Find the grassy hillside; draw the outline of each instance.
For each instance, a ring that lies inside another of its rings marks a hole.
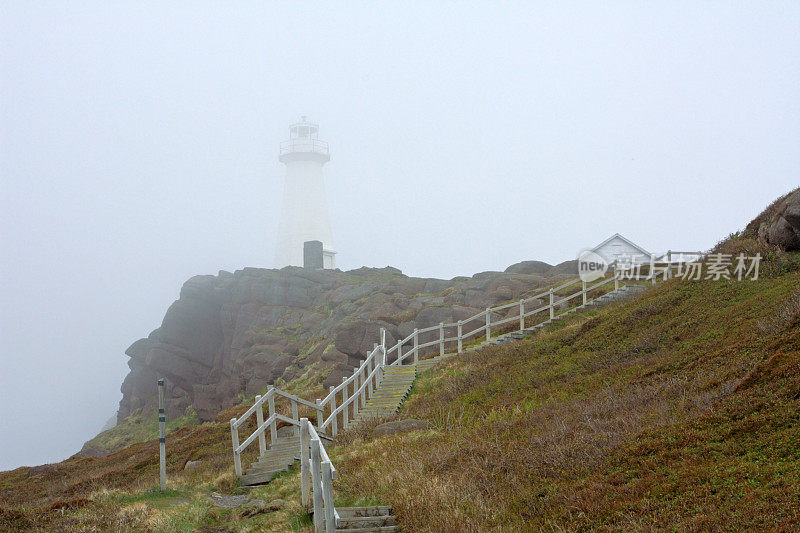
[[[789,528],[800,520],[800,304],[800,275],[792,273],[772,279],[737,282],[668,282],[631,301],[575,319],[565,327],[510,346],[486,349],[443,365],[420,378],[401,415],[429,420],[435,429],[384,438],[359,437],[337,450],[344,491],[391,503],[409,531],[459,531],[620,528],[758,529]]]
[[[663,530],[792,530],[800,519],[800,258],[762,244],[745,232],[731,236],[717,248],[730,253],[759,251],[767,259],[758,281],[668,281],[633,299],[574,317],[523,342],[485,349],[454,358],[419,377],[400,416],[429,420],[431,429],[375,438],[368,428],[346,433],[329,452],[341,475],[335,484],[338,505],[384,503],[392,505],[405,531]],[[167,437],[169,492],[156,491],[158,462],[156,441],[134,444],[104,458],[72,458],[61,463],[0,473],[0,531],[308,531],[308,517],[299,505],[299,474],[296,468],[263,487],[239,488],[233,475],[228,420],[245,409],[244,405],[221,413],[214,422],[174,429]],[[208,495],[215,491],[231,494],[246,492],[265,501],[285,500],[279,511],[252,515],[241,509],[226,510],[214,507]],[[314,398],[323,392],[316,381],[297,381],[297,391]],[[184,469],[189,461],[201,461],[197,467]]]

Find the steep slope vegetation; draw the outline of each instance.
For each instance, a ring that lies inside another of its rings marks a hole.
[[[420,378],[401,415],[428,420],[434,429],[389,437],[357,436],[334,453],[342,471],[341,491],[391,503],[405,526],[411,531],[460,531],[621,528],[736,529],[789,529],[800,521],[800,325],[800,274],[791,272],[769,279],[735,282],[673,280],[650,290],[635,300],[573,320],[566,326],[512,346],[490,348],[453,360]]]

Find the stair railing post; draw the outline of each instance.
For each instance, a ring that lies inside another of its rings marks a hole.
[[[401,360],[402,352],[402,341],[398,340],[397,344],[396,353],[396,361],[398,362],[398,366],[402,364]]]
[[[268,398],[269,416],[272,417],[276,414],[275,407],[275,391],[274,387],[271,387],[267,394],[268,394]],[[270,429],[271,445],[275,445],[277,441],[277,422],[276,418],[272,418]]]
[[[374,391],[374,386],[378,385],[374,381],[377,377],[377,372],[373,376],[373,372],[377,367],[378,359],[378,353],[375,352],[378,350],[379,345],[375,343],[373,348],[372,357],[368,366],[367,372],[368,380],[368,398],[372,398]]]
[[[233,417],[230,421],[233,452],[234,459],[235,473],[237,477],[241,477],[242,473],[241,460],[241,456],[238,450],[239,444],[239,439],[238,430],[236,426],[237,419]]]
[[[458,320],[457,325],[457,340],[458,344],[457,349],[457,353],[462,353],[463,349],[463,322],[460,320]]]
[[[334,392],[335,387],[330,385],[329,390],[331,396],[330,405],[331,413],[333,414],[337,407],[336,402],[336,396]],[[336,437],[338,433],[338,428],[337,419],[338,415],[332,416],[332,436]]]
[[[584,307],[587,303],[587,285],[586,281],[582,281],[582,304]]]
[[[360,377],[361,385],[362,389],[360,395],[361,402],[361,406],[365,408],[367,400],[366,397],[366,393],[367,387],[362,386],[367,382],[366,366],[364,366],[364,361],[361,361],[360,366],[361,370],[360,371]]]
[[[485,323],[485,332],[486,340],[487,342],[492,339],[491,338],[491,330],[490,326],[491,316],[491,308],[487,307],[485,313],[486,318]]]
[[[322,404],[320,399],[316,399],[315,402],[317,414],[317,429],[322,433],[322,427],[324,420],[324,408]]]
[[[381,328],[380,330],[382,359],[381,357],[381,366],[386,366],[386,328]]]
[[[554,317],[554,290],[551,288],[549,291],[549,313],[550,319],[551,321]]]
[[[342,404],[343,408],[342,412],[343,416],[343,428],[345,429],[349,427],[349,407],[347,402],[348,398],[348,392],[347,394],[348,384],[344,383],[348,380],[346,376],[342,378],[343,385],[342,392]]]
[[[308,509],[310,502],[310,482],[309,478],[310,468],[309,461],[310,445],[309,441],[310,437],[308,418],[300,418],[300,438],[301,478],[301,504],[304,509]]]
[[[359,412],[359,403],[357,395],[357,391],[359,386],[359,377],[357,371],[359,369],[354,369],[353,389],[353,393],[351,397],[353,401],[352,402],[353,417],[354,419],[358,416]]]
[[[524,308],[524,299],[521,299],[519,303],[519,327],[520,331],[524,330],[525,329]]]
[[[262,396],[257,394],[255,397],[255,401],[258,406],[256,410],[257,428],[261,428],[264,423],[263,408],[263,402],[261,402]],[[259,447],[260,455],[263,456],[266,454],[266,436],[264,431],[262,430],[258,437],[259,443]],[[271,442],[274,444],[274,441]]]
[[[418,328],[414,329],[413,341],[414,345],[413,348],[414,356],[413,358],[414,364],[417,364],[419,359],[419,341]]]
[[[325,522],[325,533],[335,533],[336,529],[335,510],[333,498],[333,489],[331,464],[328,460],[322,463],[322,487]]]
[[[445,352],[444,333],[444,323],[440,323],[439,328],[439,348],[440,356],[443,356]]]
[[[295,420],[299,420],[299,408],[298,404],[296,400],[292,399],[291,401],[292,413],[292,418]],[[294,436],[299,436],[300,429],[298,426],[294,426],[293,432]]]
[[[321,487],[321,460],[320,441],[317,439],[311,439],[311,475],[312,483],[313,505],[314,512],[313,519],[316,532],[321,533],[324,531],[324,520],[323,499]]]

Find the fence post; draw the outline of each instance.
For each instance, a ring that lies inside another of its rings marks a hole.
[[[413,349],[414,355],[414,364],[417,364],[419,359],[419,349],[418,344],[419,346],[418,337],[418,328],[414,328],[414,334],[413,339],[414,345]]]
[[[363,387],[367,380],[366,366],[364,366],[364,361],[361,361],[359,367],[362,369],[359,371],[360,377],[360,381],[361,383],[359,387],[361,390],[360,396],[362,407],[366,408],[366,401],[367,403],[366,393],[367,387]]]
[[[322,532],[324,526],[323,505],[323,501],[320,478],[321,470],[321,464],[320,439],[311,439],[311,475],[312,483],[313,505],[314,510],[313,519],[315,531]]]
[[[309,440],[310,436],[309,429],[309,420],[305,417],[300,420],[301,472],[301,505],[306,510],[310,504],[309,483],[309,459],[310,445]]]
[[[352,404],[353,418],[357,418],[359,411],[359,403],[358,398],[356,393],[358,389],[358,374],[356,373],[357,369],[354,369],[353,390],[353,394],[351,397],[353,400]]]
[[[615,291],[618,291],[620,287],[619,286],[619,276],[617,272],[615,270],[614,274],[615,280]]]
[[[292,410],[292,418],[295,420],[299,420],[299,409],[297,401],[293,399],[291,402]],[[295,436],[298,436],[300,431],[298,427],[294,425],[294,429],[293,432]]]
[[[324,421],[323,412],[323,407],[319,398],[315,400],[317,415],[317,427],[320,432],[322,432],[322,425]]]
[[[271,387],[267,394],[268,394],[268,398],[269,416],[272,417],[276,414],[275,407],[275,388]],[[270,425],[270,429],[271,445],[275,445],[277,441],[277,422],[274,417]]]
[[[458,341],[457,353],[462,353],[463,349],[463,336],[462,331],[463,327],[463,323],[460,319],[457,323],[457,343]]]
[[[255,395],[255,401],[257,405],[256,413],[257,423],[257,428],[261,428],[264,422],[263,411],[263,404],[261,401],[262,395]],[[259,447],[260,455],[264,456],[266,452],[266,437],[264,431],[261,431],[258,437],[259,443]],[[274,439],[271,443],[274,445]]]
[[[582,281],[582,304],[584,307],[587,303],[587,285],[586,281]]]
[[[322,486],[325,521],[325,533],[335,533],[336,529],[335,512],[333,497],[333,490],[331,464],[328,460],[322,463]]]
[[[164,379],[160,378],[157,382],[158,388],[158,410],[159,432],[159,463],[160,487],[162,491],[166,490],[166,467],[165,444],[165,415],[164,392]]]
[[[524,311],[524,299],[521,299],[519,303],[519,325],[520,331],[521,331],[525,329]]]
[[[382,351],[382,360],[381,365],[384,366],[386,365],[386,332],[385,328],[381,328],[380,330],[380,334]]]
[[[439,337],[440,337],[439,341],[440,347],[440,356],[443,356],[445,352],[444,335],[444,324],[440,322],[439,329]]]
[[[336,404],[336,400],[334,391],[335,387],[330,385],[329,390],[331,394],[330,407],[332,416],[335,411],[337,406]],[[337,419],[338,415],[334,415],[332,418],[332,436],[336,437],[338,433],[338,426]]]
[[[239,439],[238,430],[236,426],[237,419],[233,417],[230,421],[231,429],[231,434],[233,450],[235,471],[236,476],[239,477],[242,475],[241,460],[240,452],[238,451],[239,443]]]
[[[554,290],[551,288],[549,291],[549,313],[550,319],[551,321],[554,317]]]
[[[347,402],[348,398],[347,393],[348,385],[346,384],[347,378],[346,376],[342,378],[343,386],[342,390],[343,394],[342,400],[343,410],[342,409],[343,417],[343,428],[345,429],[349,427],[349,414],[348,416],[349,407]]]
[[[485,312],[486,316],[485,324],[485,329],[486,341],[488,342],[491,338],[491,333],[490,324],[491,318],[490,316],[491,312],[491,308],[487,307]]]
[[[401,358],[402,354],[402,341],[398,340],[397,344],[396,355],[396,360],[398,365],[402,364]]]

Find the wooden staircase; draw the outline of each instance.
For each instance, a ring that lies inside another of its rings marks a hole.
[[[250,486],[267,483],[277,474],[288,470],[295,462],[299,460],[300,450],[300,439],[299,435],[292,434],[287,436],[279,437],[274,445],[267,449],[266,453],[258,458],[258,460],[250,464],[250,466],[240,478],[241,484]]]
[[[383,379],[370,400],[366,401],[366,406],[361,408],[353,423],[357,425],[366,420],[389,417],[397,413],[402,403],[407,396],[415,380],[417,371],[416,364],[398,366],[389,366],[385,368]]]

